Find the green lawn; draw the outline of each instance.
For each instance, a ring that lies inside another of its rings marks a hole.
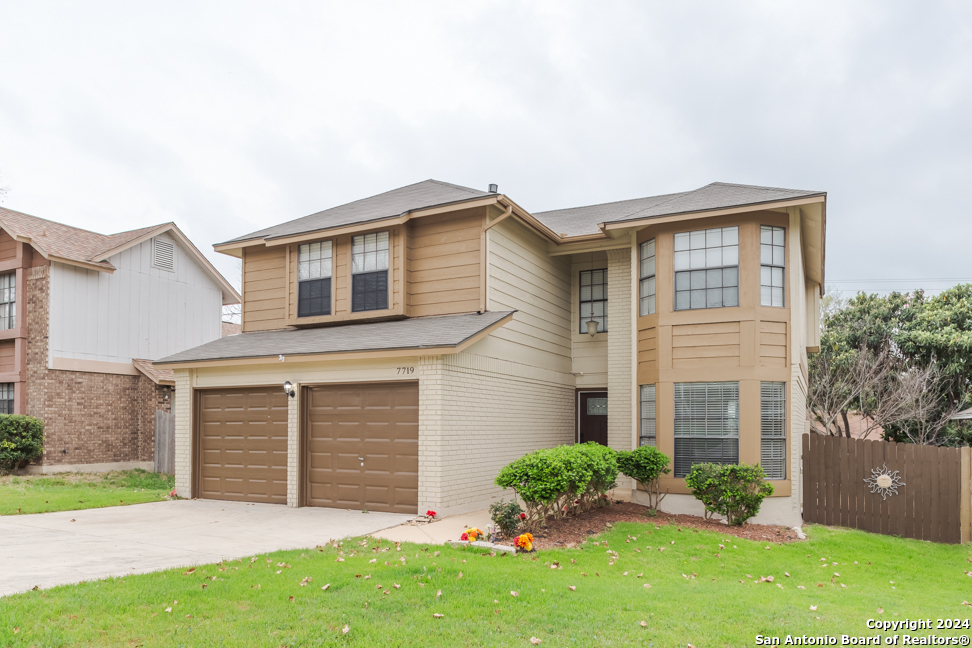
[[[784,545],[756,543],[709,532],[677,531],[674,527],[624,523],[580,548],[545,551],[533,557],[491,557],[476,550],[407,545],[399,552],[386,541],[376,554],[377,541],[345,540],[342,548],[283,552],[198,568],[191,574],[182,569],[32,592],[0,599],[0,646],[328,646],[529,646],[533,636],[548,646],[754,646],[756,635],[827,634],[875,635],[864,626],[868,619],[968,618],[971,609],[961,603],[972,598],[969,547],[941,545],[811,526],[808,541]],[[773,576],[773,582],[756,582],[761,576]],[[609,550],[619,555],[611,566]]]
[[[85,509],[159,501],[165,498],[174,486],[174,477],[137,470],[104,473],[83,473],[0,477],[0,515],[9,515]]]

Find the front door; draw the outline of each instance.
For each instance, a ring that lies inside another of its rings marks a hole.
[[[578,393],[578,437],[580,443],[593,441],[606,446],[608,442],[607,431],[607,399],[608,395],[606,391],[596,392],[583,391]]]

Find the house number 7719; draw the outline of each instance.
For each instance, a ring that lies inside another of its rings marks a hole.
[[[397,373],[401,375],[402,374],[413,374],[415,369],[413,366],[411,367],[398,367],[397,369]]]

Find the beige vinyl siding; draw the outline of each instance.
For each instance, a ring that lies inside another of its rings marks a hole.
[[[18,370],[15,362],[15,340],[11,339],[0,341],[0,373],[15,372]]]
[[[638,345],[637,350],[638,370],[638,380],[639,384],[653,384],[658,381],[658,349],[657,328],[643,329],[638,331]]]
[[[710,324],[678,325],[672,327],[672,365],[674,369],[709,367],[713,366],[728,367],[740,367],[740,323],[736,321]]]
[[[453,213],[426,217],[408,222],[407,261],[408,316],[423,316],[473,312],[480,309],[482,228],[485,220],[485,207]]]
[[[489,337],[504,348],[503,357],[561,372],[571,372],[571,321],[569,262],[561,257],[551,257],[546,254],[544,241],[510,217],[488,231],[488,257],[487,304],[490,311],[516,310],[513,320]]]
[[[242,328],[243,332],[279,329],[286,327],[286,249],[282,247],[269,248],[258,246],[244,248],[243,265],[243,317]]]
[[[0,229],[0,260],[6,260],[16,258],[17,243],[6,231]]]
[[[607,388],[608,341],[610,331],[597,334],[593,338],[588,334],[580,332],[580,324],[583,320],[579,302],[579,275],[581,271],[606,268],[608,264],[607,256],[603,251],[590,254],[573,255],[570,270],[571,292],[571,320],[570,324],[573,359],[573,371],[576,377],[577,388]],[[607,327],[611,328],[610,317]]]
[[[786,322],[781,322],[764,320],[759,322],[759,366],[786,367],[787,361]]]

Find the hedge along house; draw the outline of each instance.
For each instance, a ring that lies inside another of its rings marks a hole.
[[[622,450],[653,443],[674,459],[665,509],[701,513],[683,482],[689,466],[700,461],[763,463],[777,492],[764,506],[758,520],[791,525],[800,522],[799,439],[805,428],[806,354],[816,348],[818,300],[823,282],[825,193],[715,183],[694,191],[531,215],[507,196],[429,180],[301,218],[217,245],[217,250],[243,259],[243,333],[167,357],[155,365],[174,369],[178,390],[193,397],[176,401],[176,485],[182,496],[417,513],[430,508],[442,514],[483,508],[504,493],[492,483],[501,466],[531,450],[580,441],[596,441]],[[618,492],[639,501],[644,494],[624,477]]]
[[[153,467],[156,410],[169,411],[174,395],[174,376],[152,367],[152,360],[220,337],[222,304],[239,303],[239,295],[172,222],[106,236],[0,207],[0,413],[28,414],[45,420],[45,447],[43,456],[27,469],[32,472],[87,471]]]

